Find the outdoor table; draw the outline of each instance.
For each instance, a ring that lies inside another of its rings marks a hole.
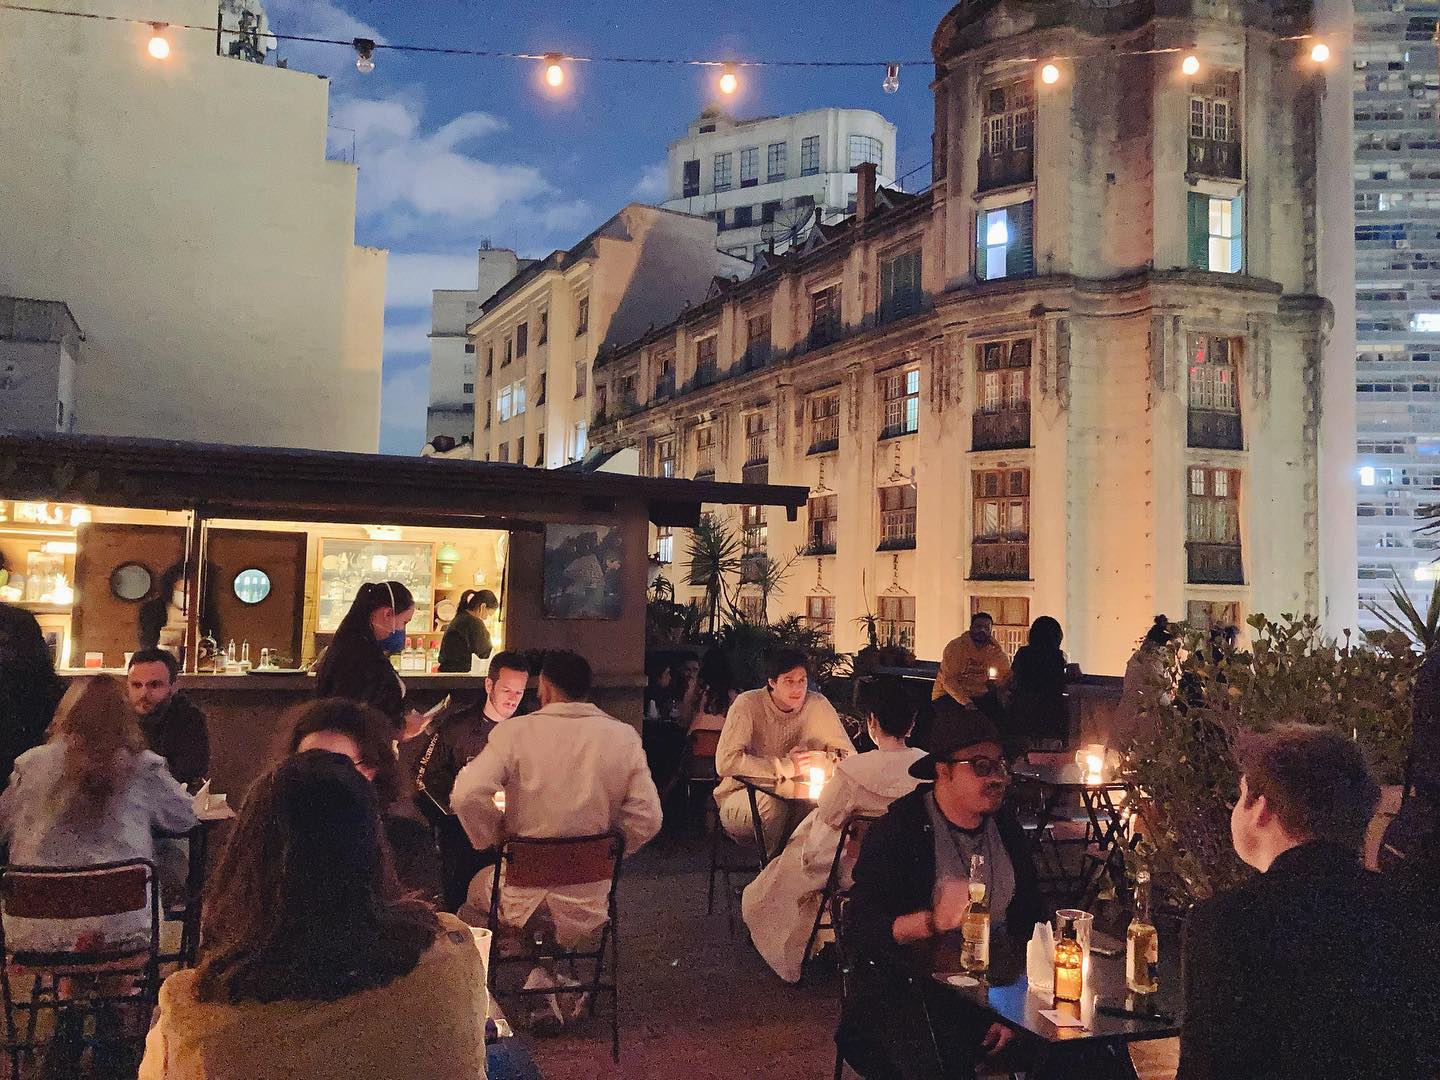
[[[177,960],[183,967],[192,964],[198,952],[200,931],[201,904],[203,900],[209,860],[211,833],[220,824],[234,819],[237,815],[227,804],[203,807],[197,811],[198,824],[189,831],[181,833],[156,833],[158,838],[184,840],[188,843],[188,857],[185,906],[182,917],[181,940],[177,953],[167,959]]]
[[[736,778],[746,789],[752,816],[753,828],[762,868],[779,853],[779,849],[773,852],[768,847],[758,806],[757,794],[762,793],[790,804],[812,808],[817,804],[824,785],[816,784],[793,778],[762,778],[741,776]]]
[[[1132,994],[1125,985],[1124,955],[1106,958],[1092,952],[1081,1003],[1054,1003],[1048,990],[1043,996],[1030,993],[1024,969],[1024,947],[993,952],[988,981],[938,971],[933,977],[958,997],[985,1010],[994,1019],[1020,1032],[1037,1059],[1036,1068],[1049,1080],[1135,1080],[1137,1075],[1129,1056],[1128,1043],[1177,1037],[1181,1029],[1182,991],[1177,947],[1162,948],[1158,991],[1150,995]],[[1155,1013],[1165,1019],[1142,1019],[1107,1015],[1099,1011],[1099,1005]],[[1084,1027],[1058,1027],[1040,1013],[1053,1010],[1083,1020]],[[958,979],[972,985],[953,985]]]
[[[1129,795],[1125,784],[1112,777],[1096,779],[1082,767],[1073,763],[1058,766],[1026,763],[1016,765],[1012,775],[1018,783],[1035,785],[1041,789],[1041,802],[1035,830],[1036,855],[1043,858],[1041,844],[1046,830],[1053,820],[1057,805],[1065,795],[1077,795],[1087,815],[1090,833],[1094,838],[1100,853],[1100,874],[1110,869],[1117,858],[1123,863],[1126,821],[1124,815]],[[1083,869],[1079,880],[1086,878]]]

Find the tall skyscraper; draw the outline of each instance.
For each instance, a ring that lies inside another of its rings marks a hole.
[[[1415,511],[1426,503],[1440,503],[1440,128],[1437,124],[1437,51],[1434,38],[1440,0],[1355,0],[1354,82],[1357,383],[1358,582],[1360,601],[1383,601],[1396,571],[1413,596],[1428,595],[1440,571],[1440,537],[1417,537]],[[1374,616],[1362,610],[1361,625],[1379,625]]]

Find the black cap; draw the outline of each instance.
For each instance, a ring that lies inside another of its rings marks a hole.
[[[929,736],[929,753],[912,764],[909,770],[910,776],[923,780],[936,780],[936,760],[947,760],[963,749],[987,742],[1000,743],[1001,739],[998,729],[990,718],[976,709],[961,706],[951,698],[946,697],[934,701],[934,717]]]

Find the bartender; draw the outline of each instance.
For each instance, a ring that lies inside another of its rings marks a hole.
[[[491,656],[492,642],[486,622],[498,608],[498,599],[492,590],[466,590],[460,598],[456,615],[442,637],[439,650],[438,667],[439,672],[466,673],[472,671],[474,659],[486,660]]]
[[[387,657],[404,650],[406,626],[415,614],[415,603],[409,588],[397,581],[363,583],[319,664],[317,674],[317,697],[344,697],[373,706],[389,719],[398,739],[411,739],[424,729],[428,717],[404,706],[405,687]]]

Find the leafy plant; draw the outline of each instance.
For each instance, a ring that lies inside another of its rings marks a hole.
[[[687,584],[705,588],[704,609],[708,619],[709,631],[712,635],[718,630],[723,606],[730,606],[728,598],[729,578],[738,574],[741,568],[741,544],[727,521],[707,512],[690,532],[687,556],[689,561]]]
[[[1185,654],[1173,695],[1157,695],[1141,709],[1146,722],[1126,761],[1130,780],[1149,798],[1143,811],[1159,869],[1185,904],[1234,885],[1249,874],[1231,848],[1228,812],[1238,794],[1238,778],[1229,748],[1242,731],[1260,731],[1287,720],[1336,727],[1360,743],[1382,783],[1398,783],[1410,734],[1411,687],[1419,659],[1406,636],[1394,631],[1356,640],[1347,632],[1341,642],[1323,637],[1317,618],[1283,615],[1276,621],[1259,614],[1248,619],[1253,638],[1249,652],[1220,649],[1196,631],[1188,631],[1182,642]]]
[[[803,553],[804,548],[798,548],[782,562],[776,560],[767,554],[747,560],[747,581],[760,589],[760,622],[768,623],[768,603],[772,594],[781,591],[784,582]]]
[[[1364,606],[1392,631],[1407,635],[1422,651],[1429,651],[1440,639],[1440,579],[1433,587],[1427,611],[1423,616],[1409,596],[1398,573],[1392,568],[1391,572],[1395,583],[1389,594],[1394,611],[1384,608],[1374,602],[1366,601]],[[1435,523],[1440,527],[1440,519]]]

